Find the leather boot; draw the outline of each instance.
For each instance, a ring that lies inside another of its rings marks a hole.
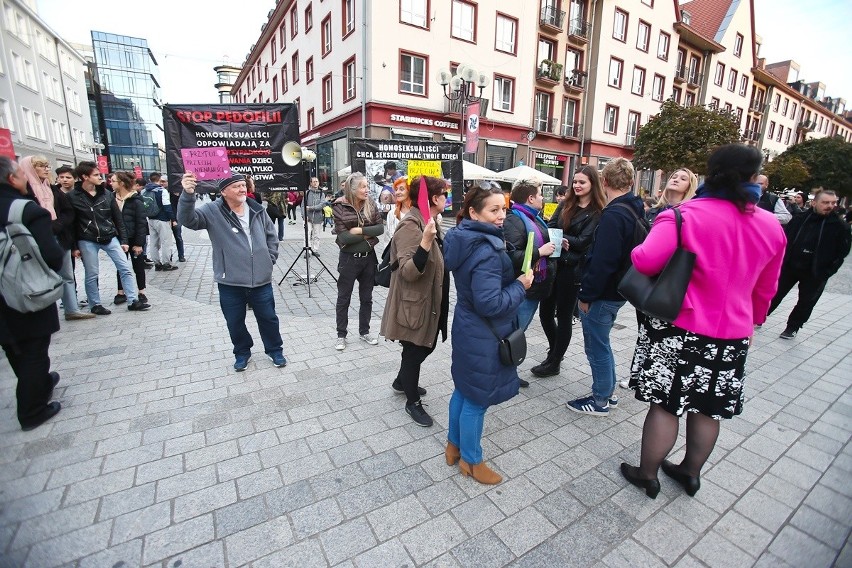
[[[473,465],[469,464],[464,460],[460,458],[459,465],[459,469],[463,475],[471,477],[480,483],[485,484],[492,485],[500,483],[502,481],[502,477],[491,469],[488,466],[484,461]]]
[[[560,371],[560,366],[561,360],[552,360],[548,357],[544,362],[536,366],[531,369],[532,374],[538,377],[546,377],[558,375]]]
[[[458,447],[452,443],[448,441],[445,451],[445,456],[447,465],[450,466],[455,465],[459,461],[460,457],[460,451]]]

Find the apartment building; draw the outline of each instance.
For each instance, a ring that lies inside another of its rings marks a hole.
[[[86,99],[86,89],[84,77],[85,61],[81,55],[47,26],[28,3],[18,0],[2,0],[3,20],[0,30],[0,128],[9,129],[17,156],[43,155],[56,165],[72,165],[82,159],[92,159],[94,146],[89,108]]]

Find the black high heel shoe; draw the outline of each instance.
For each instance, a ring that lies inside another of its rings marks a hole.
[[[667,460],[664,460],[661,465],[663,472],[672,479],[679,483],[684,489],[689,496],[694,496],[700,488],[700,478],[690,476],[682,472],[679,467]]]
[[[638,472],[639,474],[639,469],[626,463],[622,462],[620,468],[621,473],[625,479],[634,485],[645,490],[647,496],[653,499],[656,498],[660,491],[660,484],[658,478],[650,479],[639,478]]]

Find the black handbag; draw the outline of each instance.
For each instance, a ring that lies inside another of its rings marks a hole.
[[[377,265],[374,280],[375,285],[387,288],[389,288],[391,280],[391,273],[397,269],[399,265],[398,260],[391,264],[390,260],[391,250],[391,245],[389,242],[383,252],[381,260]]]
[[[681,238],[682,215],[676,207],[674,213],[677,229],[677,247],[661,272],[655,276],[647,276],[639,272],[631,265],[619,284],[618,291],[625,299],[642,312],[648,315],[670,323],[679,315],[695,264],[696,254],[683,248]]]
[[[498,340],[498,350],[500,362],[504,365],[517,367],[525,360],[527,353],[527,343],[524,330],[520,328],[513,331],[503,339],[498,335],[489,318],[484,318],[492,333]]]

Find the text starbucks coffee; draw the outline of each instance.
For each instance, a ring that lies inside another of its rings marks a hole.
[[[459,130],[459,124],[456,122],[441,120],[436,120],[429,118],[425,118],[407,115],[391,114],[389,118],[391,122],[399,122],[409,124],[413,124],[425,126],[430,126],[455,130]]]

